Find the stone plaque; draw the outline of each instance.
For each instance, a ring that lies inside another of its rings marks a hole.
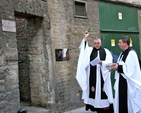
[[[16,25],[15,21],[7,20],[2,20],[2,29],[3,31],[12,32],[16,32]]]

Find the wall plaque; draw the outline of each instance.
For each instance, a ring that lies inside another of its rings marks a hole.
[[[68,48],[65,48],[61,49],[55,49],[56,59],[56,61],[68,61],[69,59],[69,49]]]
[[[2,20],[2,29],[3,31],[12,32],[16,32],[16,25],[15,21],[7,20]]]

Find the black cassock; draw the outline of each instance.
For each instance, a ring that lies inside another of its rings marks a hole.
[[[114,110],[114,113],[141,113],[141,101],[140,103],[141,97],[141,76],[140,67],[137,54],[129,47],[129,48],[122,52],[119,57],[117,62],[118,64],[118,68],[115,74],[115,77],[116,81],[114,86],[115,92]]]
[[[82,90],[82,100],[83,98],[85,105],[86,103],[86,110],[96,111],[99,113],[113,113],[113,106],[111,105],[113,102],[113,98],[111,82],[111,75],[110,71],[106,69],[105,65],[109,64],[107,63],[112,63],[112,56],[109,50],[105,48],[102,47],[99,49],[98,50],[94,48],[88,46],[88,44],[87,42],[85,46],[85,42],[83,39],[82,41],[79,48],[80,48],[80,52],[78,62],[77,69],[76,78]],[[102,61],[102,65],[98,64],[95,66],[91,66],[90,62],[96,58],[97,57]]]
[[[96,70],[97,66],[94,66],[90,65],[90,70],[89,85],[89,98],[91,98],[95,99],[95,91],[92,90],[93,86],[96,91],[95,87],[96,89],[96,81],[97,77],[96,79],[97,75],[96,76],[97,71],[96,73],[97,69]],[[101,61],[104,61],[106,57],[106,53],[104,48],[100,47],[99,49],[93,48],[93,49],[90,56],[90,61],[91,61],[97,57],[98,55],[98,50],[99,52],[99,57]],[[87,104],[86,105],[86,110],[90,110],[89,109],[92,111],[97,111],[97,113],[113,113],[113,105],[112,103],[109,107],[103,108],[95,108],[94,106]],[[104,79],[103,81],[103,79],[101,69],[100,71],[100,75],[97,76],[101,76],[101,90],[100,88],[101,92],[101,99],[106,99],[108,98],[106,94],[103,90]]]

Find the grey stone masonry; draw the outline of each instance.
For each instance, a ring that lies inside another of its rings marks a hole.
[[[49,85],[48,87],[48,82],[52,81],[48,79],[52,72],[49,69],[49,62],[48,61],[50,54],[49,55],[51,49],[46,50],[46,43],[50,49],[50,36],[49,32],[50,28],[50,20],[48,16],[47,5],[47,1],[45,0],[9,0],[7,1],[0,1],[0,20],[1,18],[0,25],[0,80],[0,113],[16,113],[20,109],[20,105],[21,97],[27,94],[26,101],[30,101],[30,105],[41,106],[47,108],[46,102],[47,103],[48,102],[48,98],[52,98],[50,94],[52,92],[47,92]],[[16,26],[17,32],[9,31],[3,31],[2,29],[3,23],[2,25],[2,20],[6,20],[10,22],[16,22]],[[22,25],[18,23],[17,18],[25,19],[27,23]],[[21,44],[24,48],[25,47],[26,51],[20,50],[19,47]],[[21,65],[21,60],[26,68],[21,68],[20,63]],[[24,46],[23,46],[24,42],[23,38],[24,39],[27,39],[26,45]],[[27,88],[25,83],[29,83]],[[24,30],[21,27],[26,26]],[[27,61],[25,62],[24,58],[25,59],[26,57]],[[19,43],[19,40],[21,42],[23,43]],[[20,57],[22,54],[22,58]],[[24,85],[21,81],[23,81]]]

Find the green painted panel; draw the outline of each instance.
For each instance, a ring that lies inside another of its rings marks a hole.
[[[118,41],[119,37],[124,36],[129,36],[131,38],[132,42],[132,46],[131,47],[136,50],[136,51],[138,55],[139,56],[140,56],[140,52],[139,39],[139,35],[138,34],[126,33],[113,33],[109,32],[111,33],[106,32],[105,33],[101,33],[101,38],[103,46],[104,47],[108,48],[109,50],[114,52],[114,54],[119,55],[122,50],[120,49],[118,45]],[[115,41],[115,46],[112,46],[111,43],[111,39],[114,39]]]
[[[111,32],[113,33],[109,32],[103,32],[105,33],[101,33],[102,46],[108,49],[114,53],[114,54],[119,56],[120,52],[121,52],[123,51],[119,48],[118,43],[118,41],[119,37],[124,36],[128,36],[130,37],[132,41],[132,45],[131,47],[136,50],[137,53],[140,58],[140,51],[139,40],[139,36],[138,34],[126,33],[115,33]],[[114,76],[115,72],[112,72],[111,80],[112,84],[112,88],[113,88],[115,81]],[[110,42],[112,41],[110,40],[115,40],[115,47],[114,45],[113,47],[114,44]],[[114,88],[113,90],[113,94],[115,95]]]
[[[130,7],[116,4],[104,2],[99,1],[99,12],[100,26],[100,30],[103,31],[109,31],[126,32],[139,32],[138,25],[138,18],[137,9],[133,7]],[[119,18],[123,17],[122,18],[122,19]]]

